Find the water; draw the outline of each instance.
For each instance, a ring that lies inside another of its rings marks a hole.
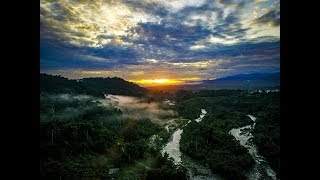
[[[174,106],[175,104],[175,102],[173,101],[171,101],[167,99],[165,99],[164,102],[170,106]]]
[[[166,125],[165,128],[168,133],[169,133],[169,125]]]
[[[189,157],[181,152],[180,150],[180,146],[181,134],[183,133],[183,129],[178,128],[173,134],[171,139],[162,150],[162,152],[163,156],[165,152],[170,156],[168,157],[173,159],[175,165],[182,165],[187,169],[187,173],[189,177],[190,180],[218,180],[222,178],[220,178],[212,173],[212,172],[207,166],[203,165],[200,164],[194,161]],[[199,117],[200,118],[195,119],[196,122],[201,122],[207,113],[205,109],[201,109],[201,113]],[[188,125],[191,121],[190,119],[182,128]]]
[[[172,158],[173,158],[175,166],[181,164],[181,158],[180,143],[181,135],[183,132],[183,130],[182,129],[178,129],[173,133],[172,138],[172,140],[166,144],[162,151],[162,155],[164,155],[164,153],[167,153],[171,159]]]
[[[270,167],[264,158],[264,157],[260,156],[258,153],[256,146],[249,141],[254,137],[251,133],[255,126],[256,122],[255,123],[256,117],[252,116],[253,115],[248,115],[249,118],[254,122],[252,125],[248,125],[243,127],[237,128],[230,130],[230,134],[234,136],[236,140],[238,140],[241,145],[248,149],[250,155],[252,156],[256,163],[253,168],[247,175],[249,180],[254,180],[264,178],[262,179],[271,180],[276,180],[276,174]]]
[[[181,157],[180,144],[181,134],[183,133],[183,129],[178,128],[174,133],[173,133],[171,141],[169,141],[163,149],[162,151],[162,155],[164,155],[164,153],[167,153],[171,159],[172,157],[175,165],[181,164]],[[205,109],[201,109],[201,113],[199,118],[195,119],[196,122],[201,122],[204,117],[207,113]],[[169,130],[168,125],[165,127],[168,132]],[[188,123],[183,126],[183,127],[190,123],[192,121],[188,121]]]
[[[204,117],[207,113],[205,109],[201,109],[201,113],[199,118],[195,119],[196,122],[201,122]]]

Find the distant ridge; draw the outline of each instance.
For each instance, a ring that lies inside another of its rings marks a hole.
[[[201,86],[206,88],[215,89],[253,89],[262,88],[260,89],[275,87],[279,88],[280,86],[280,72],[276,72],[278,73],[261,73],[239,74],[216,79],[214,80],[203,80]]]
[[[224,77],[213,80],[203,80],[198,83],[200,84],[187,84],[175,85],[159,86],[147,87],[147,89],[154,91],[168,91],[189,90],[196,91],[200,90],[221,89],[240,89],[244,90],[249,89],[249,90],[268,89],[280,89],[280,73],[278,72],[276,73],[256,73],[240,74],[229,76]]]
[[[96,96],[101,96],[101,97],[105,94],[123,95],[134,96],[141,96],[145,94],[148,90],[133,83],[117,77],[109,78],[111,77],[105,78],[100,77],[86,78],[75,80],[66,78],[59,75],[49,75],[44,73],[40,73],[40,92],[57,93],[67,93],[86,94]]]

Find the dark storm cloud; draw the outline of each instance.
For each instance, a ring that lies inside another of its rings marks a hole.
[[[271,25],[278,26],[280,25],[280,11],[274,10],[272,10],[255,20],[256,23],[262,23],[266,24],[271,23]]]
[[[123,0],[121,1],[125,3],[129,6],[136,11],[142,11],[147,13],[152,14],[163,17],[168,16],[170,12],[168,11],[164,5],[165,4],[154,2],[137,1],[133,0]]]
[[[119,66],[137,64],[136,53],[133,49],[125,47],[110,46],[106,46],[101,48],[79,47],[67,45],[59,44],[53,44],[43,40],[40,47],[40,64],[42,69],[53,69],[61,67],[66,68],[79,68],[83,67],[92,68],[100,68],[111,69],[112,67]]]
[[[233,14],[230,15],[228,15],[228,16],[223,22],[223,23],[215,27],[213,30],[215,36],[218,36],[223,38],[227,36],[231,36],[237,38],[241,38],[245,36],[247,31],[251,28],[242,28],[242,25],[239,21],[238,17]]]
[[[275,2],[277,3],[272,4],[271,9],[269,9],[266,13],[259,17],[254,20],[254,23],[267,24],[271,26],[279,26],[280,24],[280,2]]]
[[[177,48],[181,47],[185,47],[186,45],[198,40],[202,39],[206,37],[212,33],[211,31],[200,26],[192,27],[177,23],[176,25],[172,25],[168,26],[162,24],[146,23],[140,23],[134,31],[138,33],[143,35],[140,40],[133,41],[136,43],[152,45],[166,47],[172,49],[178,50]]]

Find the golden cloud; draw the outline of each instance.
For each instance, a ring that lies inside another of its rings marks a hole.
[[[104,1],[100,0],[92,1],[79,1],[73,0],[57,1],[55,2],[47,0],[42,0],[40,5],[41,13],[40,18],[43,23],[50,27],[50,30],[55,34],[67,39],[69,43],[79,46],[85,46],[98,47],[110,43],[114,43],[120,45],[131,45],[128,43],[123,41],[120,37],[128,35],[130,33],[129,29],[136,26],[140,22],[153,22],[157,21],[157,18],[149,14],[145,14],[144,12],[138,12],[133,10],[127,5],[117,1]]]

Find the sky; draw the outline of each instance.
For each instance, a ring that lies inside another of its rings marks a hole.
[[[280,72],[280,0],[275,0],[40,0],[40,72],[50,74],[61,75],[68,78],[75,79],[90,77],[120,77],[141,85],[156,84],[170,84],[191,83],[243,73],[268,72]]]

